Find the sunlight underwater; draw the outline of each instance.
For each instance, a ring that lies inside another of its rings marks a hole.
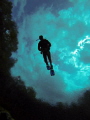
[[[50,103],[51,104],[56,104],[57,102],[61,102],[66,103],[75,102],[86,90],[90,89],[90,36],[90,4],[89,0],[85,0],[81,1],[81,0],[75,4],[72,0],[74,6],[67,9],[61,10],[57,12],[57,16],[51,12],[52,8],[48,8],[46,9],[43,7],[39,8],[38,11],[34,12],[32,15],[28,15],[24,17],[23,18],[23,23],[18,25],[19,34],[18,37],[19,43],[17,52],[12,54],[12,58],[13,57],[18,60],[14,67],[11,70],[12,75],[15,76],[21,76],[21,79],[25,82],[26,86],[30,86],[33,87],[37,94],[36,97],[42,99],[42,100]],[[50,76],[50,74],[47,70],[44,62],[42,56],[37,49],[38,41],[35,41],[37,40],[39,35],[42,35],[51,42],[52,46],[51,49],[52,59],[54,67],[55,72],[55,76]]]

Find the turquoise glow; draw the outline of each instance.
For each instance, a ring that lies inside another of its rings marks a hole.
[[[19,42],[18,49],[17,53],[12,53],[12,57],[19,59],[15,65],[11,70],[12,75],[15,76],[21,76],[22,80],[25,81],[26,86],[32,86],[35,90],[37,94],[37,96],[36,97],[48,102],[54,104],[58,102],[69,103],[73,101],[75,101],[88,89],[90,89],[90,1],[88,0],[78,0],[75,2],[76,0],[69,0],[71,1],[73,6],[66,9],[61,10],[57,11],[57,15],[51,12],[53,8],[47,8],[41,7],[35,12],[29,15],[23,16],[22,21],[24,22],[18,23],[18,27],[19,33],[18,38]],[[37,49],[37,47],[38,41],[34,41],[39,38],[37,36],[42,35],[52,43],[52,45],[51,50],[53,63],[56,75],[52,77],[50,75],[48,70],[47,72],[42,56]],[[24,7],[26,3],[21,2],[22,9],[23,10],[18,13],[18,20],[20,17],[20,15],[24,13]]]

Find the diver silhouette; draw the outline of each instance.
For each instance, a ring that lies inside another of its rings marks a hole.
[[[50,66],[50,69],[53,69],[52,63],[50,50],[51,44],[48,40],[44,39],[42,35],[39,36],[40,42],[38,44],[38,50],[42,52],[40,53],[43,54],[44,61],[46,64],[47,69],[49,69]],[[49,59],[50,65],[49,67],[48,61]]]

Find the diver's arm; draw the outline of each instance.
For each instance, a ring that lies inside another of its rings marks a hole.
[[[50,46],[51,48],[51,43],[47,40],[49,48]]]
[[[41,47],[39,42],[38,45],[38,50],[41,51]]]

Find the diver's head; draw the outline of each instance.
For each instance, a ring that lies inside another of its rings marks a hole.
[[[39,37],[40,40],[43,40],[43,36],[41,34]]]

